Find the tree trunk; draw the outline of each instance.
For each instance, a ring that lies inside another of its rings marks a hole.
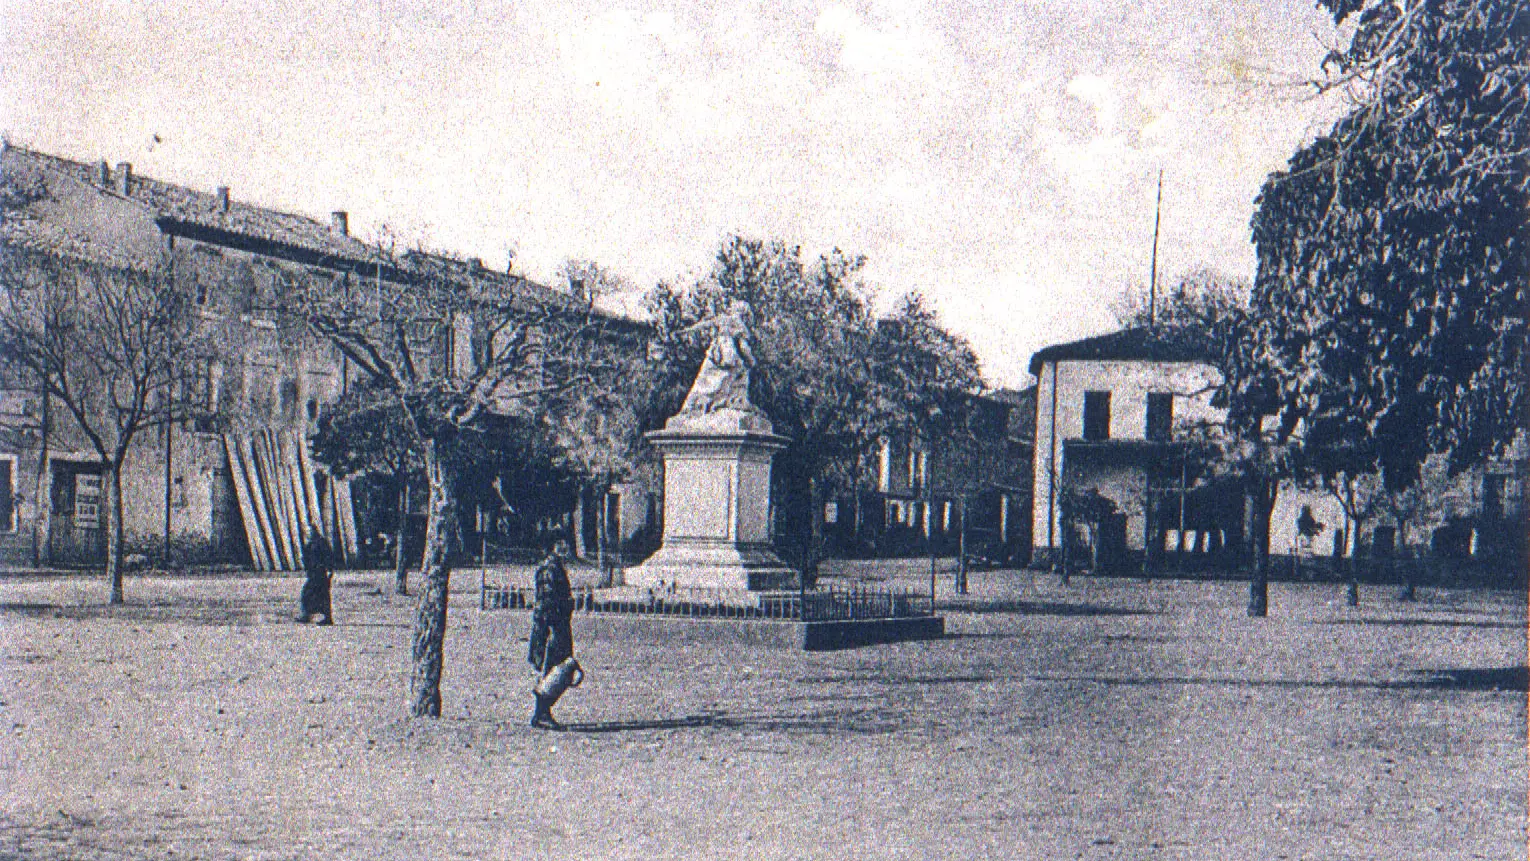
[[[1416,600],[1416,586],[1414,580],[1414,570],[1409,549],[1407,528],[1405,524],[1399,522],[1397,548],[1386,563],[1397,568],[1400,578],[1398,600],[1404,602],[1412,602]]]
[[[960,526],[956,590],[959,595],[968,595],[968,567],[967,544],[968,523],[966,498],[962,497],[959,502],[960,508]]]
[[[586,499],[590,494],[589,487],[581,485],[576,495],[573,516],[572,550],[576,559],[589,559],[586,537],[584,530]]]
[[[860,489],[856,488],[853,493],[852,499],[854,507],[853,532],[853,540],[856,554],[861,555],[864,544],[864,516]]]
[[[457,495],[450,455],[450,440],[436,438],[428,444],[425,458],[429,487],[428,518],[412,652],[411,697],[410,714],[415,717],[439,717],[441,713],[441,678],[447,617],[451,542],[457,514]]]
[[[1250,584],[1247,612],[1249,617],[1260,618],[1268,616],[1268,587],[1271,516],[1276,494],[1276,490],[1262,485],[1251,502],[1253,510],[1253,530],[1251,536],[1253,543],[1253,572]]]
[[[1062,521],[1061,538],[1059,551],[1060,561],[1059,565],[1060,585],[1067,587],[1070,583],[1071,567],[1072,563],[1071,554],[1071,544],[1070,535],[1072,526],[1067,519]]]
[[[123,520],[123,504],[121,478],[121,466],[124,458],[119,456],[115,464],[108,464],[105,477],[106,491],[109,498],[106,506],[107,516],[106,577],[109,588],[109,604],[118,605],[124,603],[123,580],[124,535]]]
[[[1335,575],[1346,582],[1346,606],[1357,608],[1360,604],[1359,585],[1356,567],[1349,551],[1348,542],[1348,534],[1346,534],[1337,548],[1334,555]]]
[[[596,544],[597,568],[601,572],[603,583],[608,574],[608,561],[607,557],[608,539],[608,524],[609,490],[603,486],[595,498],[599,500],[596,515]]]
[[[398,484],[398,510],[396,519],[394,544],[395,548],[394,573],[395,592],[399,595],[408,595],[407,584],[408,566],[404,546],[408,520],[409,493],[407,480],[402,474],[396,477]]]
[[[1345,487],[1347,499],[1345,507],[1346,524],[1336,549],[1336,564],[1343,567],[1341,574],[1346,577],[1346,604],[1350,607],[1360,607],[1360,602],[1358,566],[1354,557],[1358,544],[1361,522],[1356,512],[1355,494],[1352,480],[1348,480]]]
[[[804,555],[802,582],[803,588],[809,588],[816,582],[824,544],[824,528],[823,513],[825,492],[822,480],[816,477],[809,480],[809,491],[811,511],[810,515],[808,540]]]

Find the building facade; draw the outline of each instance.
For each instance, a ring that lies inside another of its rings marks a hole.
[[[1200,479],[1186,453],[1182,435],[1186,425],[1219,422],[1226,414],[1211,401],[1222,380],[1214,365],[1180,340],[1159,338],[1150,329],[1136,328],[1044,348],[1033,356],[1029,370],[1037,379],[1032,541],[1035,564],[1059,563],[1066,547],[1087,565],[1123,573],[1173,566],[1231,567],[1243,561],[1248,538],[1245,500],[1236,485]],[[1270,554],[1295,573],[1332,555],[1385,557],[1429,551],[1515,567],[1523,557],[1526,443],[1522,434],[1505,458],[1451,477],[1440,461],[1426,469],[1426,490],[1406,525],[1373,495],[1361,521],[1350,518],[1337,495],[1322,486],[1283,482],[1271,515]]]
[[[0,223],[0,253],[23,266],[28,259],[56,261],[81,270],[152,273],[190,300],[198,326],[217,331],[205,353],[184,357],[178,416],[138,433],[123,468],[124,529],[130,553],[195,562],[225,562],[269,570],[292,570],[300,565],[298,548],[306,530],[326,532],[344,560],[360,562],[394,530],[400,504],[423,513],[424,493],[400,493],[382,476],[363,476],[356,483],[333,478],[308,455],[307,440],[325,410],[355,384],[359,370],[334,347],[278,313],[280,291],[301,280],[343,289],[357,282],[383,286],[406,276],[375,248],[350,235],[348,214],[337,210],[325,221],[242,203],[226,187],[207,193],[137,175],[130,164],[85,163],[8,145],[0,153],[0,172],[9,187],[29,190]],[[0,565],[99,565],[105,547],[101,459],[68,413],[22,378],[12,378],[0,389]],[[487,478],[463,504],[466,545],[483,549],[510,534],[517,540],[578,530],[578,489],[558,488],[559,497],[510,512]],[[546,295],[552,291],[511,273],[443,255],[411,254],[406,263],[470,290]],[[472,320],[460,320],[434,334],[427,361],[453,367],[472,360]],[[638,531],[647,506],[617,499],[609,503],[624,516],[620,530]]]

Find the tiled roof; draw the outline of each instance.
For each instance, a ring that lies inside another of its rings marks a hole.
[[[44,219],[24,217],[9,217],[0,222],[0,244],[43,256],[83,261],[122,270],[148,271],[159,261],[156,255],[139,253],[121,244],[95,241],[90,237],[68,229],[63,225]]]
[[[98,166],[9,145],[6,153],[21,156],[48,170],[68,175],[105,193],[135,201],[149,208],[157,218],[252,238],[350,261],[375,261],[379,255],[365,243],[332,229],[329,225],[311,218],[231,200],[226,210],[219,195],[200,191],[135,174],[130,179],[127,195],[121,195],[120,177],[113,167],[111,182],[105,189],[99,186]]]
[[[404,263],[419,270],[431,271],[437,275],[479,290],[502,290],[518,294],[535,296],[537,299],[574,302],[571,296],[512,273],[503,272],[486,268],[478,260],[437,252],[410,252],[405,254]]]
[[[111,167],[112,180],[104,189],[100,184],[100,167],[8,144],[5,151],[8,158],[24,158],[43,170],[66,175],[105,194],[135,202],[145,207],[156,221],[270,243],[341,262],[389,265],[386,256],[364,242],[316,219],[231,200],[225,209],[223,197],[135,174],[131,178],[127,196],[121,194],[119,169]],[[407,253],[401,268],[429,270],[474,288],[505,290],[547,298],[563,295],[516,274],[486,269],[473,261],[443,253]],[[147,262],[123,256],[123,249],[91,243],[89,237],[67,235],[64,229],[40,219],[21,218],[12,229],[0,233],[0,238],[37,251],[94,259],[128,266]]]
[[[1046,347],[1034,354],[1029,365],[1029,372],[1034,376],[1038,375],[1043,364],[1062,361],[1113,360],[1132,360],[1174,362],[1208,361],[1209,356],[1187,339],[1163,337],[1160,332],[1146,327],[1140,327]]]

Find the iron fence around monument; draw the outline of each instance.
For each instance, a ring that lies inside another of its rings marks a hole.
[[[644,589],[579,587],[574,589],[575,613],[820,622],[926,617],[934,615],[932,596],[911,589],[852,586],[825,586],[805,591],[758,592],[702,588]],[[484,580],[481,585],[481,609],[530,609],[535,602],[532,587],[497,585]]]

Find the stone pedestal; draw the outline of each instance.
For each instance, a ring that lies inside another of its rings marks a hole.
[[[789,441],[773,433],[769,422],[759,411],[726,409],[704,414],[678,414],[662,429],[646,436],[662,454],[664,463],[664,530],[661,548],[642,564],[625,572],[626,585],[650,588],[702,588],[763,591],[796,587],[797,575],[774,552],[770,539],[772,459]]]

